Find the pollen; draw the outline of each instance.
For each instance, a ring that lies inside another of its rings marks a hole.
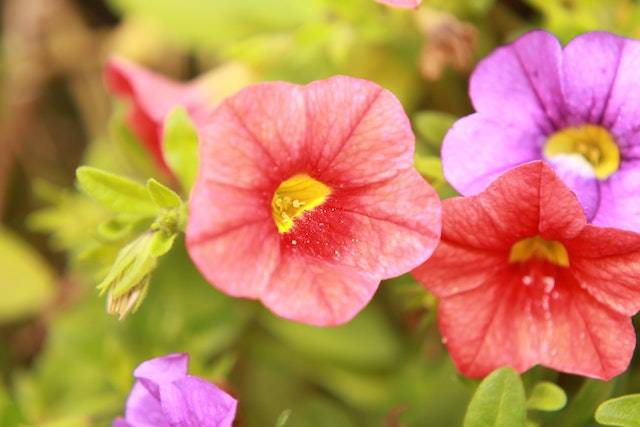
[[[579,156],[587,162],[591,167],[595,176],[600,180],[604,180],[619,169],[620,165],[620,150],[613,137],[608,130],[601,126],[595,125],[583,125],[575,127],[569,127],[556,132],[548,138],[544,148],[544,155],[548,158],[550,158],[562,155],[569,156]]]
[[[272,201],[272,216],[279,232],[282,234],[288,233],[293,228],[296,218],[299,218],[307,212],[311,211],[324,203],[332,192],[328,186],[306,174],[298,174],[282,182],[274,193]]]
[[[511,249],[509,259],[509,263],[519,263],[526,262],[532,259],[537,259],[546,261],[558,266],[565,267],[569,267],[569,258],[567,250],[562,243],[552,240],[546,240],[539,236],[535,236],[521,240],[514,244]]]

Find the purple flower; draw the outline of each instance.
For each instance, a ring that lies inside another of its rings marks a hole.
[[[511,44],[498,49],[480,63],[471,77],[470,94],[476,113],[458,120],[448,133],[443,144],[442,155],[446,179],[464,196],[480,193],[498,176],[517,165],[543,158],[576,194],[589,221],[595,224],[640,231],[640,42],[603,32],[588,33],[575,38],[563,49],[555,37],[545,31],[534,31],[524,35]]]
[[[221,427],[231,426],[235,416],[237,401],[220,389],[200,378],[187,374],[188,355],[176,353],[156,358],[144,362],[134,371],[135,383],[127,401],[125,419],[119,418],[114,421],[113,427],[200,427],[204,426]]]

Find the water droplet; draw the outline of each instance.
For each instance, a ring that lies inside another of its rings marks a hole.
[[[553,348],[555,349],[551,349],[551,356],[556,356],[558,353],[557,349]]]
[[[448,341],[446,337],[442,337],[441,340],[442,344],[447,344],[447,340]]]
[[[553,291],[551,294],[551,297],[554,299],[558,299],[559,297],[559,293],[557,291]]]
[[[546,293],[550,293],[553,289],[555,286],[555,278],[551,276],[544,276],[542,280],[544,285],[544,290]]]
[[[527,286],[531,285],[533,283],[533,279],[532,276],[528,275],[526,275],[522,277],[522,283]]]
[[[294,245],[298,244],[296,243],[298,242],[294,239],[295,240],[291,240],[291,244]]]

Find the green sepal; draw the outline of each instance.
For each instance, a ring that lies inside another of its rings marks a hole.
[[[163,231],[158,231],[154,233],[149,249],[152,256],[156,257],[156,258],[166,254],[173,246],[175,242],[177,235],[176,233],[167,233]]]
[[[146,186],[150,197],[159,208],[168,209],[177,208],[181,206],[183,202],[179,195],[169,188],[151,177],[147,182]]]

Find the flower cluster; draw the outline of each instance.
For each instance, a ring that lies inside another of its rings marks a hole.
[[[200,170],[190,198],[186,242],[191,259],[212,285],[231,296],[260,300],[280,317],[319,326],[346,323],[368,303],[382,280],[410,272],[439,299],[439,325],[446,344],[459,370],[469,377],[481,377],[506,364],[521,372],[536,364],[605,380],[625,371],[636,344],[631,318],[640,308],[640,172],[638,156],[640,144],[639,87],[640,42],[604,33],[590,33],[577,38],[563,49],[553,35],[536,30],[499,49],[479,64],[470,81],[470,94],[477,112],[459,120],[447,134],[442,149],[444,174],[462,196],[441,202],[432,188],[413,167],[415,141],[408,118],[394,95],[370,81],[340,76],[302,86],[280,82],[255,84],[226,99],[205,119],[195,120],[199,136]],[[212,401],[202,407],[230,421],[236,402],[212,386],[186,374],[186,358],[171,355],[142,365],[135,373],[138,382],[129,400],[126,425],[136,425],[136,408],[144,398],[159,418],[177,426],[174,409],[205,389]],[[111,64],[112,86],[135,96],[139,87],[154,86],[160,103],[138,101],[131,114],[146,117],[143,123],[162,120],[167,103],[189,103],[191,91],[176,91],[124,63]],[[138,129],[154,156],[161,161],[157,132]],[[417,7],[419,1],[382,1],[400,7]],[[141,83],[124,84],[124,73],[128,74]],[[185,380],[194,387],[180,388]]]

